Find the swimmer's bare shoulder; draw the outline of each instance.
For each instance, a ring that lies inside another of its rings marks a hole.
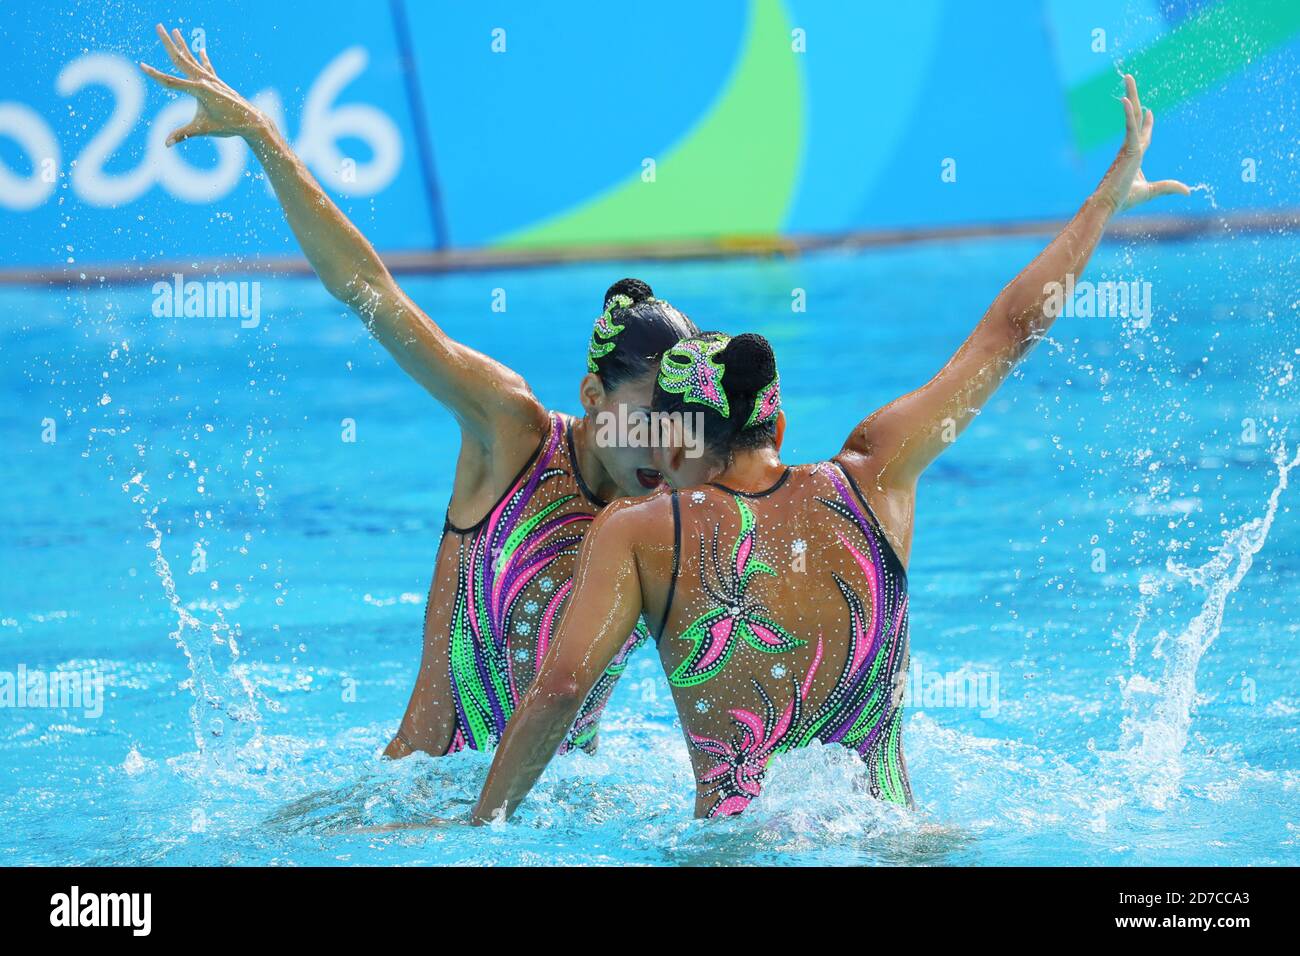
[[[670,551],[675,537],[671,493],[665,488],[646,496],[616,499],[598,513],[589,535],[599,534],[609,539],[616,539],[626,544],[638,558],[651,556],[666,545]]]
[[[676,530],[671,494],[666,488],[645,497],[616,499],[598,515],[587,537],[597,555],[613,553],[630,553],[634,559],[642,593],[644,610],[651,616],[661,616],[672,572],[675,554]]]
[[[868,503],[895,551],[906,568],[909,560],[915,509],[917,478],[900,474],[890,466],[896,461],[893,452],[873,441],[866,422],[857,428],[834,459],[852,479]]]

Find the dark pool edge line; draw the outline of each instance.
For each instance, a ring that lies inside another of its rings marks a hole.
[[[1051,234],[1060,230],[1067,220],[1051,219],[949,226],[872,230],[810,235],[772,236],[729,236],[704,239],[582,245],[533,249],[501,248],[390,251],[381,254],[392,273],[410,275],[537,268],[556,265],[618,261],[682,261],[797,256],[807,253],[843,251],[916,244]],[[297,256],[236,259],[174,260],[100,265],[0,269],[0,285],[80,286],[107,283],[144,283],[166,280],[174,273],[217,275],[275,274],[312,275],[307,259]],[[1109,226],[1104,240],[1179,240],[1232,233],[1300,232],[1300,210],[1262,213],[1256,212],[1190,217],[1169,216],[1121,218]]]

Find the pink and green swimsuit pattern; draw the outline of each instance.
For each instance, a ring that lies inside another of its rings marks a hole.
[[[685,730],[697,783],[697,811],[704,816],[739,814],[760,793],[772,757],[814,743],[837,744],[858,753],[866,765],[871,793],[886,801],[911,805],[912,797],[902,750],[902,697],[908,662],[907,580],[905,570],[853,480],[837,461],[790,468],[772,488],[754,495],[716,485],[674,493],[677,559],[659,650]]]
[[[456,590],[447,615],[438,615],[447,632],[451,694],[456,724],[446,751],[493,749],[537,671],[553,637],[571,591],[578,548],[597,511],[605,504],[586,487],[575,463],[570,420],[552,412],[550,431],[509,489],[481,522],[470,528],[458,528],[447,522],[437,575],[455,575]],[[640,622],[619,655],[588,696],[560,751],[594,747],[598,718],[630,654],[650,635]],[[454,560],[454,567],[443,568],[443,560]]]

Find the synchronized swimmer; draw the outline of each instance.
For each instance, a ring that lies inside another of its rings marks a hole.
[[[196,136],[242,136],[258,157],[303,250],[328,291],[354,310],[406,372],[454,414],[461,428],[461,447],[425,615],[423,662],[408,708],[386,756],[498,748],[472,821],[480,823],[513,813],[555,753],[595,747],[599,714],[632,649],[654,636],[696,773],[696,816],[734,816],[759,794],[771,757],[816,741],[847,746],[862,757],[874,796],[908,806],[913,800],[902,748],[901,691],[909,659],[907,574],[919,477],[979,411],[1055,318],[1048,291],[1080,276],[1113,215],[1158,196],[1189,193],[1181,181],[1148,182],[1140,169],[1154,121],[1126,75],[1125,141],[1102,182],[1060,234],[999,294],[969,337],[932,380],[863,419],[832,459],[789,467],[778,456],[785,427],[775,355],[762,336],[704,332],[640,280],[624,279],[607,289],[591,337],[579,393],[584,417],[572,418],[543,408],[520,375],[448,337],[400,288],[369,243],[330,200],[266,117],[218,78],[204,50],[195,58],[181,38],[157,28],[178,77],[141,65],[149,77],[198,101],[195,120],[169,134],[168,146]],[[596,422],[607,415],[661,416],[674,424],[666,442],[612,444],[598,439]],[[704,422],[702,446],[688,431],[690,417]]]
[[[161,25],[156,30],[180,77],[170,76],[141,63],[143,71],[168,88],[191,94],[199,102],[195,120],[168,135],[169,147],[195,136],[242,136],[259,159],[301,247],[328,292],[355,311],[403,369],[453,414],[461,429],[461,444],[425,612],[423,658],[407,710],[385,755],[399,758],[418,750],[438,757],[463,749],[487,750],[494,747],[537,671],[570,593],[579,545],[596,514],[614,497],[650,494],[661,485],[661,475],[651,467],[649,448],[608,445],[596,440],[596,421],[605,414],[648,413],[659,355],[698,328],[639,280],[625,279],[607,289],[591,337],[579,394],[584,417],[574,418],[543,408],[521,375],[450,337],[404,293],[367,240],[333,203],[268,119],[218,77],[204,49],[197,60],[177,30],[170,35]],[[616,661],[575,720],[564,749],[595,747],[599,713],[622,668]],[[647,637],[644,628],[628,628],[626,653]]]

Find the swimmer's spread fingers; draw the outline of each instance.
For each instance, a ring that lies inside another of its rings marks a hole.
[[[165,87],[187,92],[192,91],[197,85],[196,81],[173,76],[160,71],[142,62],[138,63],[142,71]]]
[[[1178,180],[1147,181],[1140,167],[1146,151],[1150,145],[1154,123],[1154,114],[1142,106],[1135,78],[1130,74],[1125,74],[1124,79],[1126,91],[1121,101],[1125,116],[1125,140],[1119,156],[1106,178],[1113,183],[1110,194],[1118,210],[1124,210],[1157,197],[1169,195],[1190,195],[1190,188]]]
[[[169,134],[165,142],[166,147],[170,147],[191,137],[197,135],[201,135],[205,133],[206,129],[197,116],[194,120],[182,127],[178,128]]]
[[[1153,115],[1150,110],[1144,110],[1141,104],[1135,80],[1131,74],[1125,74],[1124,79],[1127,93],[1121,99],[1125,115],[1126,134],[1125,139],[1125,148],[1141,153],[1149,146],[1151,129],[1153,124]]]
[[[142,71],[165,87],[196,95],[200,85],[198,81],[180,78],[162,72],[140,61],[139,65]],[[189,123],[171,132],[165,140],[165,146],[170,147],[192,136],[202,134],[207,130],[202,120],[202,111],[201,106],[194,119]]]
[[[1126,97],[1132,105],[1134,115],[1140,116],[1143,115],[1140,99],[1135,79],[1131,74],[1125,74]]]
[[[1149,146],[1154,119],[1152,111],[1142,107],[1135,78],[1130,74],[1125,74],[1125,81],[1127,94],[1126,99],[1132,104],[1132,111],[1135,121],[1133,132],[1136,136],[1139,147],[1143,152]]]
[[[167,88],[193,93],[199,85],[198,78],[193,75],[197,65],[191,66],[184,55],[178,51],[177,45],[189,52],[177,30],[173,39],[161,24],[157,24],[155,30],[174,65],[187,76],[179,77],[164,73],[141,61],[139,65],[143,72]]]
[[[205,75],[205,70],[194,55],[185,41],[179,29],[172,29],[172,35],[177,48],[182,54],[186,62],[194,73],[201,77]]]
[[[206,52],[206,46],[201,46],[199,52],[202,62],[204,68],[215,77],[215,70]]]
[[[174,65],[183,73],[192,78],[197,78],[193,75],[199,72],[197,65],[188,55],[188,48],[178,29],[169,35],[166,29],[160,24],[156,24],[155,30]]]
[[[1180,181],[1171,179],[1148,183],[1152,196],[1175,195],[1181,195],[1186,196],[1190,195],[1190,188],[1184,183]]]
[[[195,116],[189,123],[173,131],[166,139],[166,145],[171,146],[195,136],[236,136],[247,135],[263,128],[264,117],[232,88],[218,78],[205,51],[192,52],[179,30],[168,31],[159,23],[155,30],[173,64],[182,76],[166,74],[140,62],[141,70],[152,79],[170,89],[188,93],[196,98],[197,104]]]

